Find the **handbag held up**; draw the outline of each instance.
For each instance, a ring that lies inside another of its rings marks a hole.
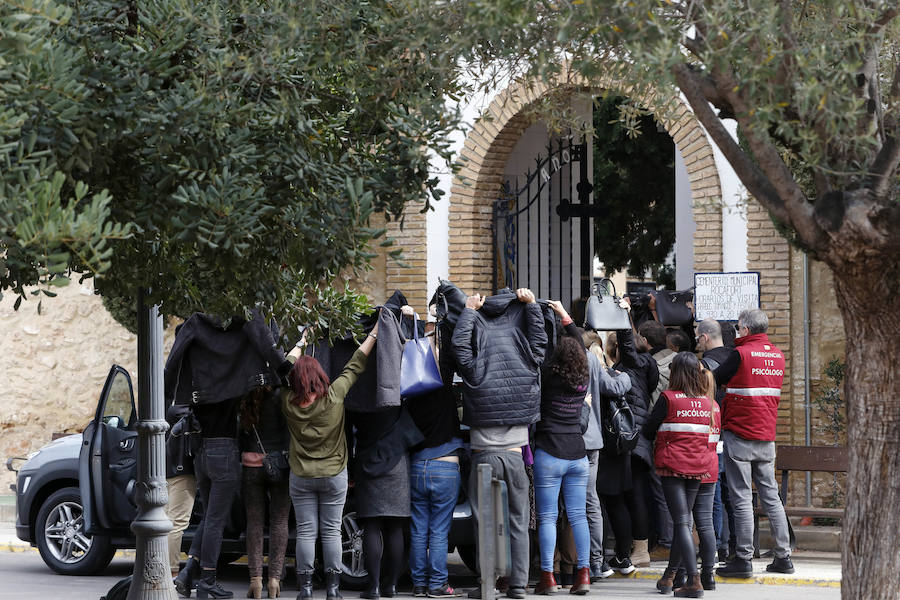
[[[402,354],[400,369],[400,382],[401,398],[411,398],[423,395],[441,388],[443,384],[433,349],[428,339],[424,337],[419,337],[417,324],[418,316],[416,315],[413,326],[414,338],[405,342]]]

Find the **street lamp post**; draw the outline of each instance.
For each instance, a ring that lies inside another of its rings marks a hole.
[[[165,434],[169,426],[164,418],[163,381],[163,352],[162,319],[157,306],[145,307],[145,290],[141,289],[138,295],[138,445],[138,462],[136,492],[138,513],[131,527],[136,537],[136,553],[132,583],[126,600],[177,600],[177,595],[170,575],[167,534],[172,530],[172,524],[164,510],[168,500],[167,483],[165,477]]]

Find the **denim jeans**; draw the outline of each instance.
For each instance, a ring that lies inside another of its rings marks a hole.
[[[530,508],[529,497],[529,482],[522,454],[512,450],[487,450],[473,452],[471,462],[471,473],[468,486],[470,502],[477,520],[478,506],[477,490],[478,486],[477,468],[481,464],[491,464],[493,477],[506,482],[507,486],[509,513],[509,528],[511,563],[509,582],[510,587],[525,588],[528,582],[529,558],[529,542],[528,529]]]
[[[192,556],[199,557],[202,569],[216,569],[225,525],[231,510],[234,498],[240,486],[241,469],[239,448],[236,438],[207,438],[202,440],[200,449],[195,458],[195,473],[198,489],[197,497],[203,508],[203,517],[188,553]]]
[[[775,544],[774,555],[779,558],[790,556],[789,530],[783,505],[780,498],[774,472],[775,450],[775,442],[746,440],[729,431],[725,431],[726,469],[727,479],[734,514],[737,558],[751,560],[753,555],[753,532],[754,528],[751,485],[755,484],[760,502],[769,520]]]
[[[457,499],[460,482],[459,463],[437,460],[422,460],[411,463],[410,473],[411,513],[409,563],[414,586],[427,586],[430,590],[439,588],[448,582],[447,562],[448,544],[448,536]]]
[[[534,471],[535,501],[538,524],[541,570],[547,572],[553,571],[553,557],[556,541],[559,495],[562,490],[567,515],[573,531],[578,559],[578,568],[588,567],[590,556],[590,534],[586,514],[586,491],[590,468],[587,457],[576,460],[559,459],[538,448],[535,453]]]
[[[586,492],[586,511],[590,533],[590,564],[600,564],[603,560],[603,520],[602,511],[596,485],[597,481],[599,450],[587,450],[587,456],[589,463],[589,474]]]
[[[341,561],[341,524],[348,485],[347,468],[335,476],[314,478],[300,477],[292,473],[290,477],[290,495],[293,503],[297,525],[296,548],[297,573],[311,573],[313,569],[316,539],[321,532],[323,566],[326,571],[338,573],[342,572]]]

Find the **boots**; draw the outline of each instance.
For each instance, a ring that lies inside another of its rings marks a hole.
[[[177,592],[181,597],[188,598],[191,596],[191,592],[196,586],[196,581],[200,576],[200,567],[199,562],[194,556],[189,556],[183,568],[173,582]]]
[[[677,569],[671,568],[666,568],[663,574],[657,582],[656,587],[662,594],[667,594],[672,592],[674,585],[674,580],[676,575]]]
[[[687,581],[687,575],[685,567],[678,567],[673,583],[673,589],[677,590],[685,585]]]
[[[267,584],[268,598],[278,598],[280,595],[281,584],[281,580],[274,577],[270,577]]]
[[[634,548],[631,554],[631,559],[633,566],[641,568],[650,566],[650,555],[648,549],[648,539],[636,539],[632,542],[634,543]]]
[[[305,572],[297,571],[297,586],[299,592],[295,600],[310,600],[313,596],[312,572]]]
[[[712,568],[708,569],[703,569],[701,573],[701,582],[704,590],[711,591],[716,589],[716,583],[714,574]]]
[[[369,583],[366,589],[360,594],[360,598],[368,600],[379,600],[381,596],[380,591],[380,587],[378,577],[371,574],[369,576]]]
[[[534,594],[539,595],[549,595],[557,591],[558,587],[552,572],[548,571],[542,571],[540,578],[534,589]]]
[[[326,571],[325,577],[326,583],[326,600],[342,600],[343,598],[339,590],[341,572],[330,571]]]
[[[202,569],[201,578],[197,585],[197,599],[200,600],[211,598],[216,599],[228,599],[233,598],[233,593],[223,588],[216,580],[216,569]]]
[[[581,595],[587,594],[590,590],[590,571],[589,567],[582,567],[577,570],[575,577],[575,581],[573,585],[570,589],[570,594]]]
[[[250,585],[247,594],[247,598],[260,599],[262,596],[262,576],[250,576]]]
[[[702,598],[704,594],[701,578],[699,573],[694,573],[689,575],[687,584],[683,587],[679,588],[674,591],[674,596],[681,598]]]

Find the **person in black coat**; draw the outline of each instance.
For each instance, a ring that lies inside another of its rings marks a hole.
[[[598,491],[603,499],[616,537],[616,557],[609,562],[613,570],[624,575],[634,571],[634,565],[649,566],[648,540],[649,530],[649,511],[647,498],[650,472],[652,468],[652,448],[647,440],[639,438],[637,447],[628,455],[602,457],[598,466]],[[656,388],[659,376],[656,362],[647,351],[646,343],[629,328],[611,333],[607,340],[606,351],[615,362],[614,369],[628,374],[632,384],[625,396],[626,401],[634,414],[636,427],[642,427],[648,417],[652,391]],[[627,301],[622,302],[623,307],[629,307]],[[632,557],[632,541],[634,545],[634,553]]]

